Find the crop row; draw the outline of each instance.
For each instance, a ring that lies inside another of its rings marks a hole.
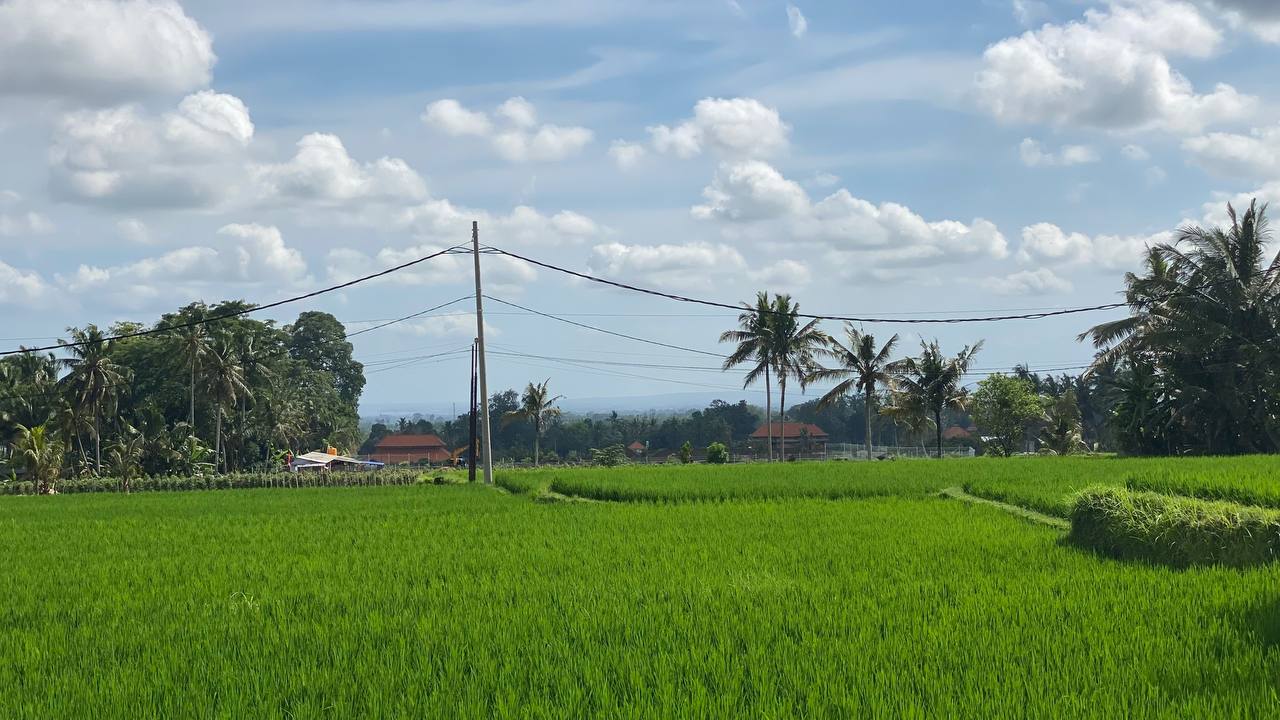
[[[59,481],[56,486],[57,494],[120,492],[133,492],[278,488],[368,486],[406,485],[422,481],[425,476],[422,470],[398,469],[384,469],[370,472],[257,472],[243,472],[194,476],[155,476],[131,479],[127,484],[116,478],[90,477]],[[12,480],[0,482],[0,495],[21,495],[34,494],[36,489],[33,483]],[[439,471],[435,475],[448,474]]]

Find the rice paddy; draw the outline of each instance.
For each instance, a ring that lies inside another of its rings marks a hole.
[[[1184,570],[1109,560],[1062,543],[1063,533],[994,508],[935,497],[939,488],[959,486],[1014,490],[1021,473],[1028,497],[1049,498],[1105,476],[1122,485],[1149,461],[1035,458],[1020,460],[507,471],[498,478],[520,494],[473,486],[334,487],[0,498],[0,717],[380,717],[1268,717],[1280,713],[1280,564],[1244,570],[1202,566]],[[543,490],[625,502],[537,503],[528,496]],[[1277,466],[1276,460],[1245,460],[1260,478]],[[1229,473],[1231,460],[1203,462]]]

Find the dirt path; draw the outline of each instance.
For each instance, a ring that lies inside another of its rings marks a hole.
[[[961,487],[949,487],[939,492],[940,496],[977,504],[984,504],[992,506],[1034,522],[1047,525],[1062,530],[1070,530],[1070,522],[1064,519],[1044,514],[1015,505],[982,498],[966,493]]]

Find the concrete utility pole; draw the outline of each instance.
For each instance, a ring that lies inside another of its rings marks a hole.
[[[487,386],[482,293],[478,231],[478,222],[473,221],[472,232],[477,330],[476,344],[477,348],[477,363],[479,387],[479,399],[481,422],[481,436],[480,441],[483,460],[483,474],[485,484],[493,484],[490,421]]]

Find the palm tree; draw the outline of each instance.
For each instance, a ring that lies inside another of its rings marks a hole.
[[[549,397],[549,379],[540,384],[529,383],[522,396],[519,409],[504,414],[502,421],[504,427],[516,421],[527,421],[533,425],[535,434],[535,467],[540,463],[540,438],[546,425],[560,415],[560,410],[554,404],[561,396]]]
[[[203,324],[196,324],[175,331],[173,336],[177,342],[178,353],[190,370],[188,423],[194,436],[195,430],[195,398],[197,382],[197,371],[199,363],[211,350],[209,337]]]
[[[889,385],[892,381],[892,373],[897,365],[889,360],[899,338],[896,334],[877,350],[874,336],[864,332],[846,322],[847,346],[834,338],[829,339],[829,351],[841,365],[835,368],[821,368],[810,374],[809,382],[831,379],[840,379],[839,383],[824,395],[818,402],[818,409],[823,408],[854,390],[863,392],[865,407],[864,441],[868,461],[872,456],[872,425],[871,420],[873,401],[878,385]]]
[[[35,484],[38,493],[42,494],[54,491],[56,482],[61,472],[62,461],[65,454],[65,446],[54,433],[48,431],[44,424],[29,428],[19,425],[18,430],[18,437],[14,447],[15,457],[22,465],[26,474]]]
[[[766,425],[768,437],[768,457],[771,462],[773,458],[773,434],[770,372],[773,361],[773,342],[772,307],[767,291],[757,293],[754,307],[747,303],[742,303],[744,310],[738,317],[739,329],[722,332],[719,341],[737,343],[737,347],[725,360],[722,367],[727,370],[749,362],[755,363],[744,378],[743,387],[748,387],[763,377],[766,394]]]
[[[928,343],[921,341],[922,354],[918,357],[910,357],[901,361],[896,381],[908,405],[917,407],[931,415],[935,425],[937,457],[942,458],[942,413],[947,409],[961,411],[967,406],[968,394],[960,382],[970,367],[973,358],[983,345],[982,340],[971,346],[965,346],[956,357],[948,357],[943,354],[937,340]]]
[[[248,391],[240,394],[240,426],[238,432],[240,447],[237,453],[237,468],[242,465],[241,453],[247,441],[248,431],[248,409],[254,398],[254,389],[270,387],[274,374],[267,361],[267,356],[256,343],[254,336],[249,336],[239,349],[238,358]]]
[[[68,328],[73,342],[59,341],[60,345],[66,346],[71,355],[61,362],[71,370],[62,381],[71,391],[73,405],[93,418],[93,434],[95,446],[95,471],[100,475],[102,470],[101,445],[101,416],[104,409],[113,406],[119,396],[119,389],[127,382],[128,370],[114,363],[110,356],[111,343],[95,325],[89,325],[86,329]]]
[[[121,490],[126,493],[130,492],[132,479],[142,474],[141,462],[146,441],[145,436],[131,425],[124,423],[121,432],[114,443],[108,449],[108,461],[111,475],[119,480]]]
[[[891,391],[891,399],[888,405],[880,410],[880,414],[890,418],[894,423],[904,425],[918,444],[923,455],[925,451],[925,434],[933,423],[924,408],[918,405],[912,397],[895,389]],[[896,383],[891,383],[891,387],[895,387]]]
[[[1044,415],[1045,425],[1040,432],[1039,439],[1047,449],[1058,455],[1070,454],[1086,450],[1087,446],[1084,440],[1081,414],[1074,389],[1069,389],[1051,401]]]
[[[775,296],[770,322],[773,326],[771,354],[780,390],[780,421],[783,425],[785,446],[786,390],[788,378],[795,378],[800,384],[802,390],[807,386],[809,376],[818,365],[817,356],[824,354],[831,338],[818,327],[820,321],[815,318],[802,326],[799,321],[799,304],[792,302],[790,295],[780,294]]]
[[[205,375],[209,396],[215,406],[215,468],[220,466],[225,469],[222,441],[222,420],[227,408],[234,408],[238,398],[250,392],[245,380],[244,372],[232,348],[222,342],[216,347],[210,348],[206,354],[208,360]]]

